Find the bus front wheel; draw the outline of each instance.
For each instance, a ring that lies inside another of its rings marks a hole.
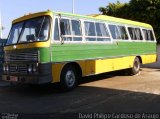
[[[77,86],[78,82],[78,77],[77,72],[75,67],[71,65],[67,65],[69,66],[65,66],[62,71],[61,74],[60,81],[61,89],[64,91],[68,91],[73,89]]]
[[[129,69],[129,72],[132,74],[130,75],[135,75],[139,73],[141,65],[141,63],[138,57],[137,56],[134,60],[133,65],[133,67]]]

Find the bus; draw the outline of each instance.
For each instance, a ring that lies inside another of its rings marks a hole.
[[[29,14],[13,20],[11,29],[7,39],[6,44],[4,48],[4,55],[3,72],[2,79],[6,81],[19,83],[36,84],[55,83],[59,83],[61,88],[64,90],[69,90],[73,89],[78,85],[78,81],[83,78],[81,77],[99,74],[118,70],[127,69],[128,72],[133,75],[139,73],[141,64],[153,63],[157,61],[156,44],[156,40],[152,26],[148,24],[109,16],[99,15],[89,15],[87,16],[67,13],[59,12],[49,10],[42,12]]]

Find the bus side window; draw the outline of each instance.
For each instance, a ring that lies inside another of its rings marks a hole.
[[[120,37],[121,35],[122,40],[128,40],[128,37],[125,26],[118,26],[120,33]]]
[[[81,24],[79,20],[71,20],[72,32],[73,37],[73,41],[82,41],[82,35]]]
[[[150,41],[154,41],[154,38],[152,30],[148,30],[148,34],[149,38]]]
[[[64,41],[72,41],[71,33],[70,24],[70,20],[68,19],[64,19],[64,18],[60,20],[60,26],[63,26],[63,30],[61,27],[61,32],[63,36]],[[66,36],[66,35],[70,35],[71,36]]]
[[[96,28],[97,36],[100,36],[109,37],[109,34],[106,28],[104,23],[96,23]]]
[[[107,29],[105,24],[103,23],[95,23],[96,27],[97,39],[97,41],[110,41],[110,37]]]
[[[131,40],[138,40],[136,38],[135,29],[131,27],[128,27],[129,34],[131,38]]]
[[[120,34],[116,25],[108,25],[109,27],[109,29],[111,33],[113,39],[121,39],[121,38]]]
[[[59,41],[60,40],[59,35],[58,20],[56,17],[55,21],[54,30],[54,39],[55,41]]]
[[[145,29],[142,30],[144,35],[145,40],[149,40],[147,30]]]
[[[62,19],[59,21],[61,22],[59,23],[64,25],[64,29],[60,29],[65,31],[64,32],[62,35],[71,35],[70,30],[70,26],[69,19]]]
[[[144,29],[142,30],[144,35],[145,40],[150,41],[154,41],[153,31],[152,30],[148,30]]]
[[[140,28],[135,28],[136,39],[139,40],[143,40],[143,39]]]
[[[95,35],[96,36],[95,30],[95,26],[94,22],[91,22],[85,21],[84,24],[85,31],[86,41],[96,41]]]

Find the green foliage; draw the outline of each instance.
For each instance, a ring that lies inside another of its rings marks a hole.
[[[109,5],[105,7],[100,7],[99,9],[100,13],[101,11],[103,15],[108,15],[118,17],[120,16],[121,18],[121,15],[125,15],[123,14],[122,14],[126,8],[127,8],[128,4],[124,4],[119,2],[118,0],[116,3],[109,3]]]
[[[100,7],[99,10],[103,15],[107,15],[117,17],[133,20],[147,23],[151,24],[153,27],[157,38],[159,39],[160,37],[160,0],[130,0],[130,2],[128,3],[121,3],[118,1],[115,3],[110,3],[105,7]]]

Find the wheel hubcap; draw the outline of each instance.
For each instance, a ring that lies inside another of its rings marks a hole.
[[[65,76],[66,80],[66,83],[68,87],[72,87],[74,85],[75,81],[75,75],[73,71],[71,70],[69,70],[66,74],[66,78]]]
[[[134,67],[135,71],[139,71],[140,66],[138,61],[135,61]]]

